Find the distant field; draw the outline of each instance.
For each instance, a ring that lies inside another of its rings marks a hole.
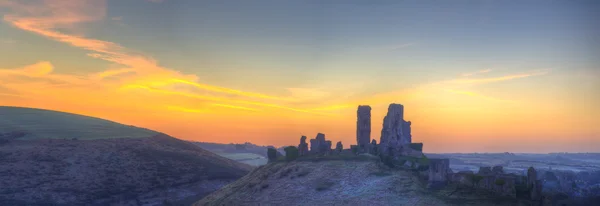
[[[147,129],[124,125],[119,123],[92,117],[73,114],[69,113],[46,110],[29,108],[12,107],[0,106],[0,134],[18,131],[25,132],[26,136],[18,138],[22,140],[33,139],[62,139],[64,138],[69,139],[76,138],[81,140],[105,139],[110,138],[137,138],[150,137],[159,133]]]
[[[269,161],[263,156],[251,153],[224,153],[220,152],[222,153],[217,153],[217,154],[230,159],[247,164],[254,166],[258,166],[266,164]]]

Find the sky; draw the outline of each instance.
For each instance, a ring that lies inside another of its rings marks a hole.
[[[319,131],[334,142],[341,141],[347,147],[356,143],[356,112],[358,105],[372,105],[372,138],[379,140],[383,119],[390,103],[399,103],[405,106],[405,119],[412,121],[413,142],[424,142],[424,152],[600,152],[600,91],[600,1],[399,1],[377,0],[288,1],[110,0],[0,0],[0,105],[42,108],[93,116],[160,131],[181,139],[207,142],[236,143],[250,142],[261,145],[297,145],[302,134],[312,139]]]

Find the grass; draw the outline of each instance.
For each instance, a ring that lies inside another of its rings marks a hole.
[[[122,124],[102,119],[86,116],[62,112],[30,108],[12,107],[0,106],[0,133],[6,133],[14,131],[24,131],[26,135],[17,139],[25,140],[32,139],[69,139],[86,140],[116,138],[141,138],[154,136],[159,133],[151,130]]]
[[[504,179],[500,178],[501,179],[496,179],[495,182],[495,184],[499,186],[503,186],[506,182]]]
[[[309,161],[313,162],[326,161],[343,160],[348,161],[370,161],[377,160],[380,158],[376,156],[365,155],[345,154],[336,154],[334,155],[321,156],[319,155],[312,155],[302,156],[296,159],[296,161]]]
[[[374,172],[370,174],[378,177],[383,177],[392,175],[392,174],[387,172],[381,171],[376,171],[378,172]]]

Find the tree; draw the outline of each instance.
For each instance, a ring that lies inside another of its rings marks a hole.
[[[293,146],[289,146],[284,149],[284,150],[286,153],[286,160],[288,161],[292,161],[298,158],[299,154],[297,147]]]

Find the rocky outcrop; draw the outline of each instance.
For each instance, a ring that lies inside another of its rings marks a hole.
[[[301,136],[300,140],[300,144],[298,146],[299,154],[300,156],[307,155],[309,153],[308,146],[307,142],[306,141],[307,137],[305,136]]]
[[[360,105],[359,107],[358,105],[357,116],[357,133],[356,131],[357,144],[362,152],[368,152],[368,150],[371,138],[370,136],[371,134],[371,107],[367,105]]]
[[[429,188],[445,186],[448,181],[448,179],[450,168],[449,159],[430,159],[429,168],[428,182],[428,186]]]
[[[380,141],[379,149],[381,154],[388,155],[396,156],[403,155],[402,153],[412,153],[411,150],[408,146],[412,141],[412,138],[410,134],[410,127],[411,123],[405,121],[403,116],[404,112],[404,106],[400,104],[389,104],[387,115],[384,118]]]

